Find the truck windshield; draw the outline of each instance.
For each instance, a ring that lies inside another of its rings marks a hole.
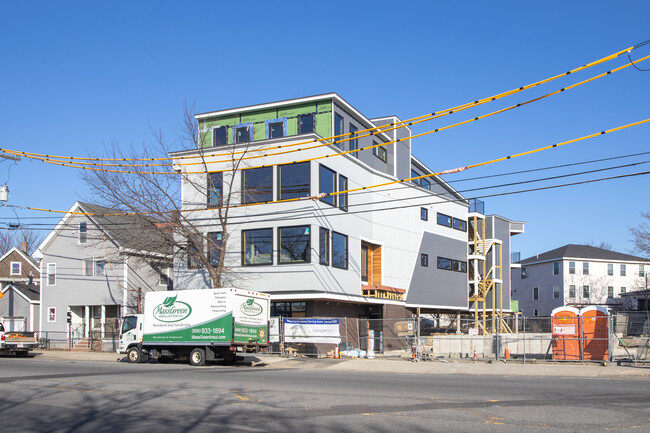
[[[122,325],[121,332],[123,334],[137,327],[137,317],[135,316],[126,316],[128,317],[124,317]]]

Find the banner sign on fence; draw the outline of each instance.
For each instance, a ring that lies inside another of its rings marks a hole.
[[[279,317],[272,317],[270,318],[269,327],[269,341],[272,343],[276,343],[280,341],[280,334]]]
[[[339,327],[339,319],[319,319],[312,318],[308,319],[284,319],[284,334],[286,343],[328,343],[339,344],[341,341]]]

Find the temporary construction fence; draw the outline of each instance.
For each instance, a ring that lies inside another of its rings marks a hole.
[[[272,318],[270,337],[273,353],[315,356],[336,356],[336,347],[341,355],[358,356],[389,356],[425,359],[515,359],[523,362],[548,360],[557,362],[572,361],[586,362],[595,361],[601,362],[611,360],[634,362],[646,362],[650,360],[649,354],[650,318],[647,312],[620,312],[610,315],[601,307],[588,307],[568,314],[557,311],[550,317],[507,317],[499,328],[508,330],[480,336],[472,318],[455,316],[395,319],[329,318]]]

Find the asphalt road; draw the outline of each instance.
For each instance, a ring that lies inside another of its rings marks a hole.
[[[40,359],[20,359],[0,357],[0,431],[5,432],[172,432],[374,432],[419,431],[435,432],[608,431],[650,431],[650,378],[618,379],[555,377],[445,375],[431,375],[345,372],[320,369],[313,364],[306,368],[272,368],[261,366],[228,366],[190,367],[185,364],[138,364]]]

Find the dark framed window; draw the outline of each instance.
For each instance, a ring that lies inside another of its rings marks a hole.
[[[607,265],[607,275],[609,276],[613,276],[614,274],[614,265],[610,263],[610,264]]]
[[[620,292],[621,294],[625,294],[626,292],[626,287],[620,287]]]
[[[369,249],[368,245],[362,244],[361,249],[361,280],[364,282],[368,282],[369,276],[368,278],[369,260]]]
[[[587,262],[583,262],[583,275],[589,275],[589,263]]]
[[[249,126],[246,126],[242,127],[236,128],[235,135],[236,139],[236,143],[242,143],[249,142],[250,140],[250,128]]]
[[[466,273],[467,271],[467,263],[463,261],[457,260],[453,260],[452,263],[452,270],[456,272],[461,272]]]
[[[575,274],[576,269],[575,266],[575,262],[569,262],[569,274]]]
[[[348,141],[349,145],[349,150],[353,150],[358,149],[358,139],[352,137],[356,137],[356,133],[359,129],[351,123],[349,124],[350,140]],[[359,152],[354,152],[353,155],[357,157],[358,157]]]
[[[263,265],[269,265],[273,264],[273,229],[269,228],[265,229],[260,229],[242,230],[242,266]]]
[[[225,127],[217,127],[212,130],[212,146],[222,146],[227,144],[227,128]]]
[[[614,287],[612,286],[608,286],[608,296],[609,298],[613,298],[614,296]]]
[[[525,279],[528,278],[526,267],[521,267],[520,271],[520,275],[521,279]]]
[[[262,167],[260,168],[247,169],[241,171],[242,181],[242,203],[246,204],[253,203],[265,202],[273,200],[273,167]]]
[[[279,253],[278,264],[299,263],[309,263],[311,256],[311,242],[310,225],[303,226],[278,227],[278,242],[279,246],[278,253]]]
[[[620,276],[626,276],[626,264],[620,264]]]
[[[220,258],[222,247],[223,237],[222,232],[209,232],[208,235],[208,259],[212,267],[217,266]]]
[[[588,285],[584,285],[583,288],[583,298],[589,298],[590,294],[590,289]]]
[[[56,263],[48,263],[47,266],[47,280],[48,286],[55,286],[56,284]]]
[[[453,228],[457,230],[466,232],[467,230],[467,222],[464,220],[453,218]]]
[[[440,225],[451,228],[452,226],[452,217],[449,216],[444,214],[438,213],[437,216],[437,223]]]
[[[336,232],[332,232],[332,266],[337,268],[344,269],[348,269],[348,236]]]
[[[80,222],[79,225],[78,242],[81,244],[85,244],[87,241],[87,223],[85,222]]]
[[[339,208],[344,211],[348,211],[348,193],[346,192],[344,193],[338,194],[339,200]],[[344,175],[339,175],[339,191],[348,191],[348,181],[347,177],[343,176]]]
[[[298,115],[298,133],[301,134],[312,133],[314,130],[314,114],[306,114],[304,115]]]
[[[384,162],[388,161],[387,160],[387,152],[385,148],[381,146],[376,147],[373,147],[373,155],[377,156],[378,158]],[[373,141],[373,146],[377,146],[377,144],[378,143]]]
[[[556,262],[553,262],[553,275],[559,275],[560,271],[560,264],[557,260]]]
[[[269,138],[273,139],[274,138],[279,138],[284,136],[284,130],[283,123],[281,122],[277,122],[275,123],[271,123],[268,125],[269,131]]]
[[[330,261],[330,232],[327,228],[320,227],[319,232],[319,263],[323,265],[329,265]]]
[[[428,255],[426,254],[421,254],[420,261],[420,265],[423,267],[428,267]]]
[[[330,194],[336,191],[336,172],[320,164],[319,169],[319,193],[325,193]],[[332,206],[336,206],[336,195],[329,195],[321,199],[321,201],[328,204]]]
[[[301,301],[299,302],[272,302],[270,312],[271,310],[271,316],[294,317],[306,317],[306,302]]]
[[[213,207],[217,207],[222,205],[223,184],[223,172],[218,172],[216,173],[207,173],[207,205],[209,208]]]
[[[426,179],[422,178],[421,180],[420,178],[420,183],[419,183],[422,188],[429,190],[431,189],[431,182]]]
[[[310,196],[310,162],[304,162],[300,163],[296,163],[283,165],[278,165],[278,200],[291,199]]]
[[[569,297],[571,298],[575,298],[576,296],[576,286],[574,285],[570,285],[569,288]]]
[[[413,178],[421,176],[419,173],[413,170],[411,170],[411,178]],[[412,179],[411,182],[416,185],[420,185],[420,183],[421,179]]]
[[[426,221],[428,221],[428,209],[426,208],[421,208],[421,220]]]
[[[553,286],[553,298],[555,299],[559,299],[560,297],[560,286]]]
[[[533,287],[533,300],[539,300],[539,288],[537,287]]]
[[[344,134],[344,120],[342,116],[338,114],[335,114],[335,123],[334,121],[335,134],[336,138],[335,139],[337,147],[342,148],[340,141],[346,137],[338,137],[343,134]]]
[[[442,257],[438,257],[437,260],[437,268],[440,269],[447,270],[451,270],[452,268],[452,260],[447,258]]]
[[[203,239],[201,235],[196,235],[188,238],[187,249],[188,269],[199,269],[202,267],[201,262],[199,258],[203,251]]]

